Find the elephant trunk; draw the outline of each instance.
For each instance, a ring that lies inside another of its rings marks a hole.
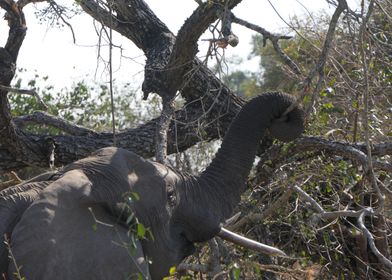
[[[241,193],[245,190],[245,184],[254,161],[259,142],[268,130],[272,136],[283,141],[291,141],[302,134],[304,126],[304,115],[301,109],[295,108],[285,116],[282,115],[294,101],[293,97],[287,94],[275,92],[269,92],[257,97],[245,104],[228,129],[221,146],[211,164],[199,176],[186,179],[184,184],[178,190],[179,201],[174,213],[174,220],[182,224],[183,233],[187,239],[193,242],[205,241],[216,235],[220,229],[220,223],[229,217],[235,205],[239,202]]]

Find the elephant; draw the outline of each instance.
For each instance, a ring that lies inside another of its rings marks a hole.
[[[194,253],[195,243],[207,241],[218,234],[223,223],[232,213],[246,187],[246,181],[252,167],[260,140],[267,132],[273,137],[283,141],[290,141],[300,136],[304,129],[304,112],[298,105],[289,112],[284,113],[295,101],[291,95],[280,92],[268,92],[255,97],[245,104],[230,125],[219,149],[209,166],[198,175],[189,175],[162,164],[143,158],[132,152],[121,148],[107,147],[98,150],[88,157],[67,165],[59,171],[41,175],[29,181],[0,192],[0,235],[7,236],[8,246],[0,245],[0,271],[12,280],[16,272],[29,279],[160,279],[169,274],[170,268],[177,265],[186,257]],[[139,230],[151,232],[143,237],[134,231],[135,220]]]

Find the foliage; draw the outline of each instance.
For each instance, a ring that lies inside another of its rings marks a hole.
[[[27,82],[27,88],[34,88],[41,96],[44,103],[48,106],[47,113],[60,117],[75,124],[80,125],[98,131],[110,131],[112,124],[110,92],[107,85],[103,84],[99,84],[83,81],[76,82],[69,88],[64,88],[58,91],[52,85],[48,84],[48,76],[41,77],[37,74]],[[158,116],[159,108],[159,101],[156,97],[144,104],[136,105],[141,103],[141,94],[132,89],[128,84],[120,85],[114,89],[115,119],[115,125],[118,130],[135,127],[139,125],[148,119]],[[12,115],[17,116],[28,115],[34,112],[42,109],[37,101],[34,97],[24,95],[14,94],[10,96],[10,101],[12,108]],[[62,132],[60,130],[52,127],[44,127],[41,125],[31,125],[30,129],[37,133],[42,133],[57,134]],[[14,86],[19,89],[24,83],[23,78],[18,78]],[[19,69],[19,77],[26,71],[26,69]]]

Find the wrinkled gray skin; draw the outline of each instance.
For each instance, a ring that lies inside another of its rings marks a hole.
[[[12,252],[23,276],[30,280],[62,279],[133,279],[139,273],[150,279],[160,279],[168,273],[170,267],[176,265],[185,257],[193,252],[193,243],[205,241],[212,238],[219,232],[221,222],[228,218],[239,200],[255,156],[257,145],[267,129],[275,137],[284,141],[289,141],[299,136],[303,130],[303,112],[299,109],[295,109],[285,117],[280,116],[293,101],[289,95],[278,93],[265,93],[246,104],[231,125],[215,158],[208,168],[198,176],[188,176],[152,161],[146,160],[131,152],[122,149],[110,147],[99,150],[89,157],[68,165],[60,173],[45,174],[28,182],[0,192],[0,235],[6,233],[11,236]],[[132,212],[145,227],[151,228],[155,240],[138,241],[136,254],[130,254],[128,230],[124,221]],[[15,268],[8,260],[6,247],[0,244],[0,269],[11,278]],[[126,203],[130,192],[138,193],[140,199]]]

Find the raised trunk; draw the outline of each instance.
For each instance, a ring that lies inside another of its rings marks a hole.
[[[255,158],[257,147],[267,128],[273,137],[286,141],[293,140],[303,132],[303,114],[301,110],[296,108],[282,118],[284,111],[295,101],[290,95],[275,92],[262,94],[245,104],[230,126],[221,146],[210,166],[197,177],[189,178],[178,190],[178,203],[174,216],[174,221],[181,224],[187,239],[193,242],[208,240],[219,232],[221,222],[228,218],[234,207],[240,200],[240,195],[244,190],[245,183]]]

